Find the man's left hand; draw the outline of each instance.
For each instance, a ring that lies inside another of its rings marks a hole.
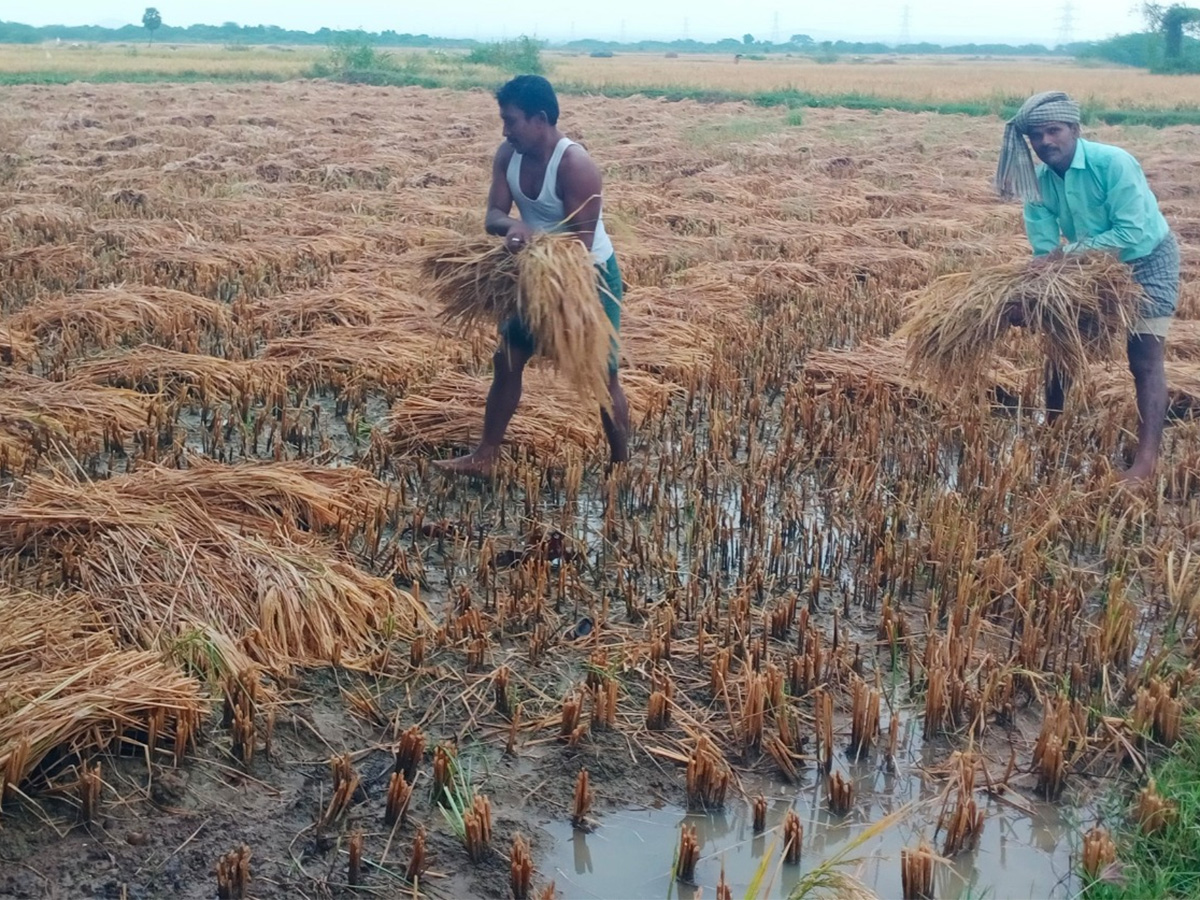
[[[1035,270],[1039,269],[1056,262],[1062,259],[1065,254],[1061,248],[1057,248],[1047,254],[1034,257],[1029,261],[1029,268]]]

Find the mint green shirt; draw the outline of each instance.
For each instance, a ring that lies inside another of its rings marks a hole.
[[[1025,227],[1035,256],[1045,255],[1059,247],[1063,236],[1067,242],[1063,251],[1102,250],[1117,254],[1124,263],[1148,256],[1168,234],[1169,228],[1137,160],[1125,150],[1114,146],[1078,139],[1073,162],[1063,177],[1048,167],[1039,163],[1037,174],[1043,202],[1026,202],[1024,210]]]

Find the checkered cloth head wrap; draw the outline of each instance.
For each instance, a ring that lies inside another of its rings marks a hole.
[[[1002,197],[1020,196],[1023,200],[1040,201],[1041,197],[1031,152],[1024,138],[1032,127],[1058,122],[1076,124],[1080,122],[1080,105],[1061,91],[1050,91],[1037,94],[1029,98],[1006,125],[995,181],[996,186]]]

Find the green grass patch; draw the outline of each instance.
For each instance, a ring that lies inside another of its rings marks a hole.
[[[1126,814],[1113,836],[1116,843],[1119,868],[1115,872],[1111,883],[1104,881],[1088,885],[1082,895],[1088,900],[1179,900],[1200,897],[1200,737],[1194,737],[1179,746],[1153,770],[1158,793],[1178,804],[1178,815],[1175,821],[1154,835],[1147,836]],[[1195,730],[1195,721],[1185,726],[1185,731]]]
[[[740,116],[730,118],[727,122],[707,123],[688,128],[684,133],[687,143],[697,147],[707,147],[754,140],[779,131],[785,127],[785,123],[778,118],[756,119]]]
[[[280,82],[289,79],[277,73],[251,70],[208,72],[186,69],[177,71],[101,71],[89,73],[70,73],[51,71],[9,72],[0,73],[0,86],[35,85],[63,85],[82,82],[103,84],[122,83],[149,84],[160,83],[203,83],[207,82],[228,83],[259,82],[265,81]]]

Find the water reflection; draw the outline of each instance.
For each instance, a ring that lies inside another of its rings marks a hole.
[[[932,839],[941,787],[917,775],[890,775],[870,765],[849,767],[858,797],[854,811],[845,818],[831,814],[825,805],[822,780],[809,770],[804,784],[787,789],[775,783],[761,785],[769,800],[767,833],[753,835],[751,809],[736,800],[722,814],[692,815],[677,807],[629,809],[602,816],[599,828],[592,835],[573,831],[567,822],[545,826],[555,840],[551,852],[537,862],[540,870],[568,898],[664,898],[670,895],[694,900],[696,888],[672,882],[671,867],[683,823],[695,825],[701,853],[695,878],[705,897],[713,897],[722,865],[735,897],[744,896],[764,856],[770,855],[763,884],[771,884],[767,897],[786,897],[803,873],[838,853],[873,823],[912,802],[912,810],[893,827],[852,850],[844,869],[883,899],[901,896],[899,853],[904,846],[915,846],[923,835]],[[1069,825],[1055,806],[1031,802],[1032,816],[980,794],[976,797],[987,817],[979,847],[938,871],[936,895],[943,900],[964,900],[986,891],[989,898],[1064,898],[1071,897]],[[782,822],[788,809],[795,808],[804,826],[802,862],[797,868],[780,864]]]

